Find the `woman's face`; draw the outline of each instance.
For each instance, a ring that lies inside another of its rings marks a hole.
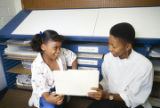
[[[54,41],[50,40],[46,43],[41,45],[41,49],[43,50],[43,54],[49,59],[54,60],[56,60],[60,53],[61,46],[62,42],[58,41]]]
[[[118,38],[117,38],[112,35],[110,35],[109,39],[109,43],[108,47],[109,45],[109,50],[112,54],[114,57],[127,58],[128,57],[128,53],[131,48],[131,44],[129,43],[127,43],[123,41]]]

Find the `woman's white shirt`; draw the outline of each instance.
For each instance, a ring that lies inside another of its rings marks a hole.
[[[118,93],[124,101],[127,106],[133,108],[139,105],[143,105],[147,100],[152,88],[153,78],[153,67],[151,62],[146,58],[142,55],[132,50],[131,54],[130,55],[127,59],[120,59],[119,57],[115,57],[110,53],[106,54],[104,58],[104,61],[102,65],[102,70],[103,80],[100,82],[103,87],[104,90],[109,92],[112,93]]]

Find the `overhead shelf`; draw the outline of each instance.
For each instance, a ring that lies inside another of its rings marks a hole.
[[[12,56],[7,56],[5,57],[6,59],[19,60],[32,61],[36,58],[32,57],[34,58],[30,57],[24,57]]]
[[[150,102],[152,106],[159,107],[160,107],[160,98],[150,97],[149,99],[149,103]]]
[[[156,82],[160,82],[160,76],[154,76],[154,81]]]
[[[19,74],[26,74],[31,75],[31,70],[29,69],[24,68],[22,64],[19,64],[14,67],[8,70],[8,72]]]
[[[32,86],[23,86],[15,84],[17,88],[23,89],[32,90]]]

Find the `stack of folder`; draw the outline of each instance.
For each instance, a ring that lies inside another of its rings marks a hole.
[[[149,56],[151,57],[151,61],[153,65],[154,71],[154,82],[151,94],[151,98],[150,96],[149,100],[151,102],[152,106],[160,107],[160,85],[159,87],[160,79],[160,58],[159,60],[160,56],[160,47],[156,47],[152,49],[151,50]]]
[[[17,75],[16,80],[16,85],[21,86],[31,87],[31,76],[29,75]]]
[[[150,53],[150,56],[153,57],[158,57],[156,58],[160,57],[160,47],[155,47],[157,48],[153,48]]]
[[[32,50],[30,46],[30,40],[22,40],[10,39],[6,41],[7,48],[5,48],[4,53],[4,54],[6,57],[6,58],[10,59],[21,60],[22,64],[23,64],[24,68],[30,69],[31,68],[31,64],[37,55],[38,53]]]

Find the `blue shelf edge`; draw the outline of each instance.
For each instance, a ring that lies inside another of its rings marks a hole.
[[[64,36],[65,40],[68,41],[77,41],[81,42],[79,41],[86,42],[99,42],[103,43],[108,42],[108,37],[99,37],[85,36]],[[136,39],[135,43],[146,44],[160,44],[160,38],[136,38]],[[0,33],[0,38],[9,39],[9,38],[16,39],[32,39],[33,35],[1,35]]]

